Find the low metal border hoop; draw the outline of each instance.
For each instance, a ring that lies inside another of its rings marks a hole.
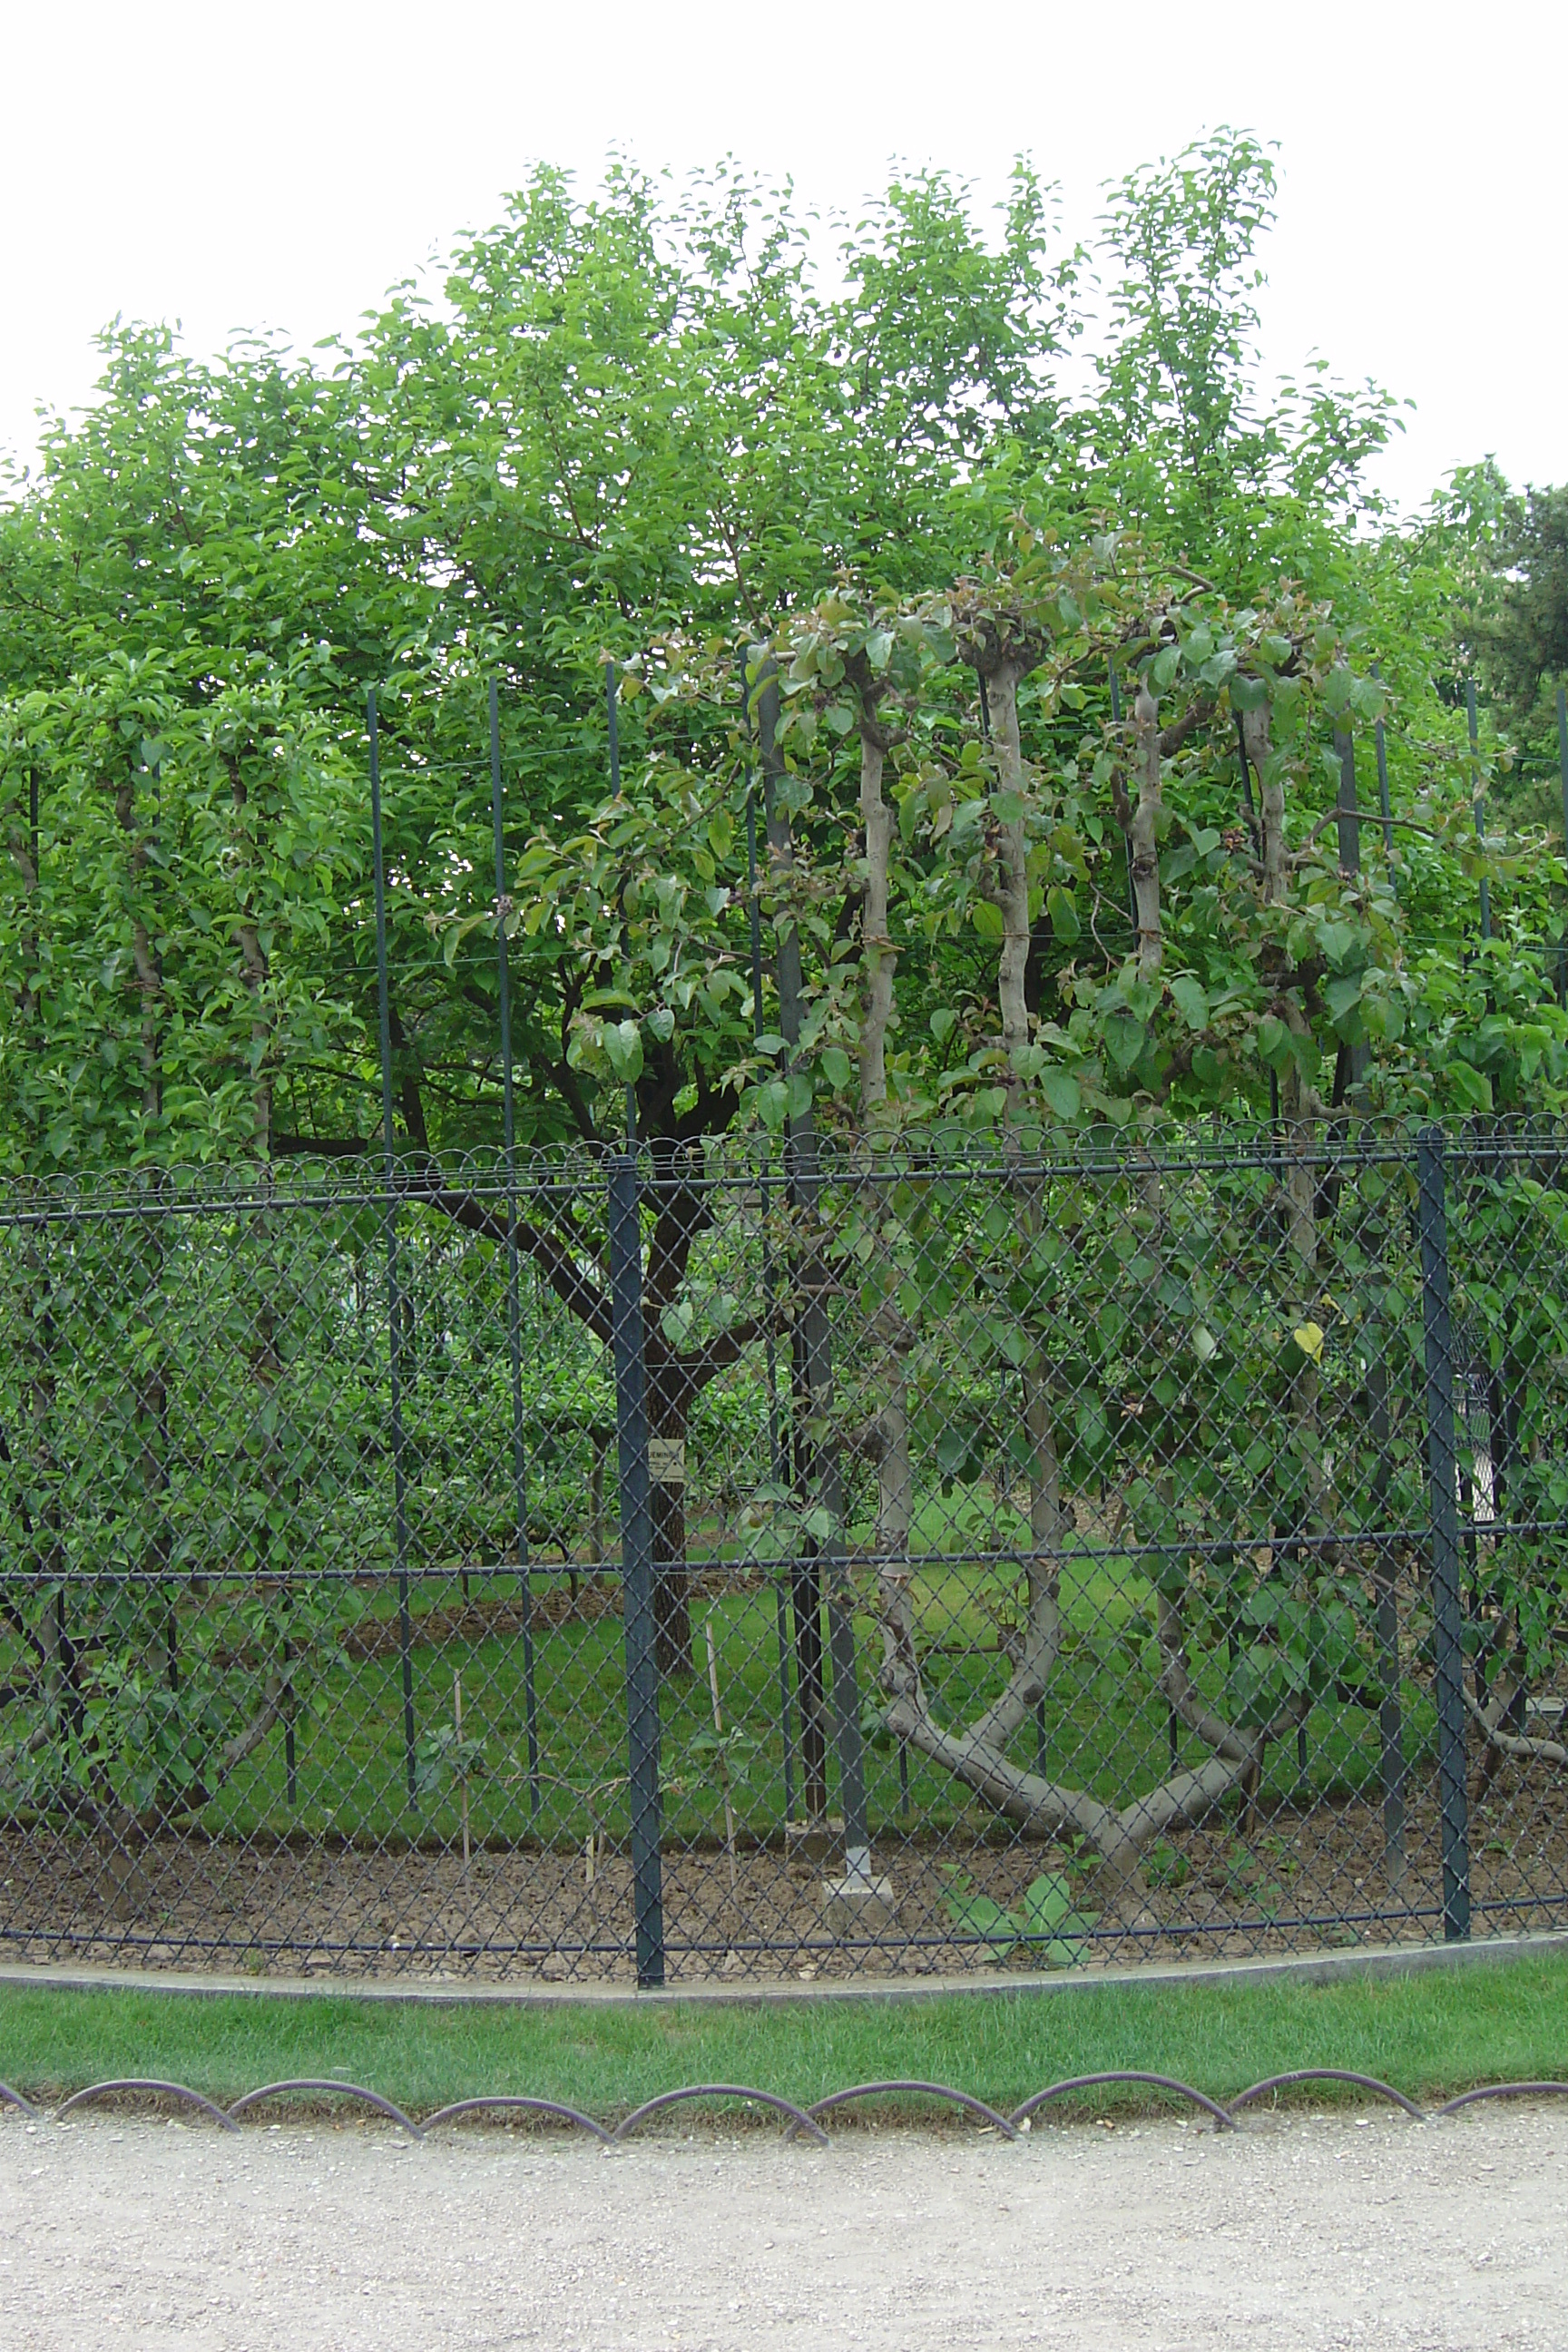
[[[826,2147],[832,2144],[813,2114],[778,2095],[751,2087],[722,2084],[691,2085],[662,2094],[642,2104],[620,2121],[610,2137],[612,2145],[620,2145],[634,2128],[663,2109],[682,2102],[720,2097],[733,2098],[765,2105],[790,2119],[792,2130],[805,2130],[817,2145]]]
[[[882,2094],[915,2094],[952,2103],[1004,2135],[1011,2142],[1020,2137],[1014,2123],[982,2100],[960,2090],[929,2081],[900,2079],[863,2083],[834,2093],[818,2101],[806,2111],[815,2120],[850,2102]]]
[[[237,2131],[238,2126],[226,2111],[196,2091],[180,2084],[150,2078],[125,2078],[103,2081],[77,2091],[56,2109],[57,2118],[81,2105],[110,2095],[140,2093],[171,2097],[199,2108],[226,2130]]]
[[[1110,2070],[1062,2080],[1032,2095],[1013,2112],[1010,2121],[1017,2128],[1047,2102],[1079,2090],[1111,2084],[1140,2084],[1162,2088],[1191,2102],[1214,2118],[1217,2129],[1236,2129],[1234,2120],[1227,2109],[1186,2083],[1157,2074],[1128,2070]]]
[[[1272,2090],[1307,2082],[1339,2082],[1373,2092],[1401,2108],[1416,2121],[1427,2121],[1427,2113],[1405,2095],[1380,2079],[1353,2071],[1327,2068],[1303,2068],[1265,2078],[1246,2089],[1229,2103],[1232,2116]]]
[[[325,2078],[299,2078],[271,2083],[242,2095],[227,2111],[231,2121],[259,2103],[276,2095],[296,2093],[334,2093],[364,2103],[395,2123],[416,2139],[424,2138],[424,2130],[394,2104],[370,2089],[348,2082]]]
[[[1541,2081],[1512,2083],[1476,2087],[1456,2096],[1433,2111],[1434,2118],[1447,2116],[1476,2102],[1490,2099],[1545,2095],[1568,2096],[1568,2083]]]
[[[425,2117],[420,2127],[426,2134],[439,2125],[453,2122],[471,2114],[486,2111],[524,2111],[554,2117],[582,2128],[607,2146],[612,2142],[612,2135],[602,2124],[570,2105],[542,2098],[521,2095],[498,2095],[473,2097],[449,2105]]]

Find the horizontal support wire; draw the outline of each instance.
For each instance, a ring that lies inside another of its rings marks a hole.
[[[1235,1551],[1285,1548],[1292,1554],[1412,1549],[1430,1541],[1430,1529],[1415,1521],[1384,1528],[1322,1535],[1253,1533],[1157,1542],[1118,1537],[1113,1548],[1117,1559],[1129,1560],[1223,1559]],[[1022,1548],[984,1549],[911,1552],[852,1549],[844,1556],[851,1568],[879,1570],[965,1568],[1024,1571],[1042,1555]],[[224,1579],[214,1579],[210,1570],[173,1566],[154,1568],[118,1567],[110,1570],[7,1571],[7,1582],[52,1589],[62,1581],[134,1585],[203,1580],[208,1589],[223,1590]],[[534,1558],[521,1570],[517,1563],[462,1559],[409,1565],[409,1581],[448,1584],[456,1576],[496,1580],[563,1575],[574,1563]],[[1473,1533],[1489,1542],[1528,1538],[1568,1538],[1567,1515],[1547,1518],[1476,1518]],[[361,1568],[323,1567],[299,1571],[297,1580],[326,1583],[363,1580],[370,1572]],[[1061,1566],[1092,1562],[1106,1548],[1061,1542],[1052,1546],[1049,1557]],[[813,1554],[775,1555],[755,1565],[760,1578],[784,1578]],[[701,1575],[714,1565],[706,1557],[666,1561],[668,1569],[685,1576]],[[605,1573],[619,1574],[613,1563]]]

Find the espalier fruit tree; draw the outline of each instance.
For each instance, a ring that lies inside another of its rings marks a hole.
[[[1353,1692],[1369,1674],[1372,1590],[1348,1535],[1375,1506],[1420,1516],[1420,1428],[1371,1375],[1413,1299],[1373,1263],[1394,1210],[1370,1176],[1350,1216],[1325,1195],[1319,1150],[1330,1121],[1521,1100],[1556,1108],[1568,1069],[1568,1020],[1544,992],[1537,908],[1479,941],[1463,928],[1479,880],[1529,897],[1520,858],[1476,835],[1468,774],[1435,745],[1389,856],[1341,798],[1346,739],[1388,706],[1362,639],[1289,583],[1241,602],[1110,528],[1076,539],[1019,523],[987,562],[942,593],[882,604],[842,583],[760,643],[662,642],[622,685],[657,708],[647,758],[583,833],[539,838],[516,866],[508,924],[533,937],[552,927],[575,977],[568,1061],[602,1085],[633,1085],[668,1171],[697,1176],[719,1097],[829,1173],[797,1198],[792,1263],[832,1271],[854,1374],[803,1398],[823,1520],[847,1457],[877,1463],[878,1508],[858,1599],[880,1627],[886,1727],[1034,1835],[1082,1840],[1098,1853],[1100,1899],[1133,1918],[1145,1902],[1140,1858],[1153,1841],[1207,1814],[1329,1691]],[[1007,1446],[1028,1498],[1005,1684],[969,1722],[943,1722],[927,1691],[909,1559],[912,1435],[963,1415],[966,1385],[987,1368],[1019,1401]],[[1070,1495],[1112,1484],[1152,1576],[1141,1671],[1200,1752],[1120,1805],[1048,1777],[1013,1752],[1062,1663],[1062,1562],[1079,1546]],[[697,1305],[696,1213],[656,1261],[650,1425],[678,1434],[703,1368],[668,1368],[658,1334]],[[1258,1188],[1172,1186],[1163,1158],[1208,1122],[1271,1118],[1270,1174]],[[755,1002],[736,851],[762,780],[769,976]],[[1088,1129],[1116,1134],[1118,1177],[1089,1191],[1063,1146]],[[990,1191],[943,1182],[943,1166],[978,1150],[993,1162]],[[752,1318],[712,1341],[716,1366],[758,1337]]]

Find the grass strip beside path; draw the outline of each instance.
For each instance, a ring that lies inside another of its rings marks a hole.
[[[1568,2077],[1568,1958],[1554,1957],[1497,1966],[1321,1984],[1116,1988],[1064,2000],[992,1992],[921,2001],[623,2009],[397,2004],[355,2000],[0,1988],[0,2076],[34,2099],[48,2103],[92,2082],[127,2074],[174,2079],[226,2105],[246,2090],[279,2078],[336,2074],[372,2087],[417,2115],[466,2096],[505,2092],[557,2097],[608,2121],[659,2092],[703,2081],[747,2083],[805,2104],[860,2080],[901,2076],[946,2082],[1006,2109],[1056,2079],[1120,2067],[1172,2074],[1222,2100],[1270,2074],[1318,2064],[1370,2073],[1424,2103],[1488,2081]],[[1332,2094],[1321,2084],[1304,2094],[1316,2105]],[[1130,2093],[1107,2095],[1125,2109]]]

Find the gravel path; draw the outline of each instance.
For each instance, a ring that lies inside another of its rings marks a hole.
[[[761,2131],[647,2139],[607,2157],[586,2146],[472,2130],[414,2147],[383,2125],[250,2126],[237,2139],[209,2127],[83,2116],[72,2128],[0,2123],[0,2339],[9,2352],[178,2346],[218,2352],[427,2352],[436,2346],[541,2347],[551,2352],[736,2352],[785,2346],[818,2352],[924,2352],[924,2347],[1058,2346],[1079,2352],[1242,2346],[1258,2352],[1312,2352],[1312,2347],[1568,2347],[1568,2106],[1474,2111],[1444,2125],[1415,2126],[1400,2116],[1256,2117],[1233,2136],[1171,2123],[1043,2127],[1015,2147],[965,2132],[847,2131],[829,2153],[785,2146]]]

